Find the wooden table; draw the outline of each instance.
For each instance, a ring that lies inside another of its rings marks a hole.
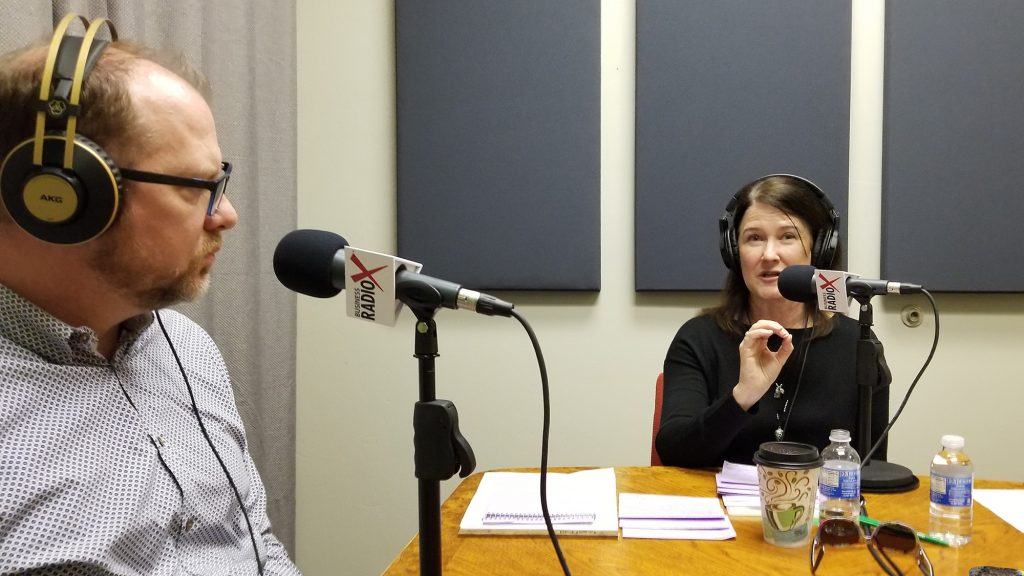
[[[779,575],[810,574],[808,563],[809,547],[786,549],[770,545],[763,541],[760,518],[731,518],[738,538],[724,542],[649,540],[602,537],[560,536],[559,541],[573,575],[668,574]],[[444,575],[559,575],[561,570],[549,539],[545,536],[459,536],[459,523],[483,475],[479,472],[464,480],[442,506],[442,559]],[[973,539],[967,546],[957,549],[924,544],[937,576],[966,576],[971,567],[982,565],[1024,568],[1024,535],[979,504],[974,505]],[[707,496],[716,495],[714,471],[698,471],[667,467],[616,467],[618,492]],[[923,531],[927,531],[929,502],[927,477],[915,491],[899,494],[866,494],[867,506],[873,518],[901,521]],[[821,576],[844,574],[884,574],[863,545],[842,549],[829,549],[816,575]],[[419,568],[418,541],[415,537],[385,571],[385,575],[416,575]],[[1024,488],[1024,483],[977,480],[977,488]],[[567,472],[579,469],[562,469],[552,471]]]

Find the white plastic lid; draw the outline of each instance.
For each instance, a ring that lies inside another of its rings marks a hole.
[[[943,435],[941,438],[941,445],[948,450],[959,450],[963,448],[965,444],[965,441],[963,437],[958,435]]]
[[[830,433],[829,440],[832,442],[848,442],[852,439],[849,431],[842,429],[833,429]]]

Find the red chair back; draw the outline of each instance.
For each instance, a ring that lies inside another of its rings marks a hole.
[[[660,426],[663,398],[663,381],[664,375],[662,373],[658,375],[656,384],[654,410],[653,419],[651,443],[651,466],[661,466],[662,463],[656,449],[655,442]]]

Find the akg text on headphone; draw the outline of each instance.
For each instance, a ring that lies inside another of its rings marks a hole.
[[[109,29],[112,41],[118,40],[114,26],[107,19],[96,19],[91,23],[78,15],[68,14],[59,22],[52,37],[41,80],[34,135],[15,146],[0,163],[0,197],[15,223],[31,235],[50,243],[77,244],[97,237],[112,225],[122,204],[123,192],[120,173],[112,160],[100,146],[77,132],[82,88],[88,74],[109,42],[95,39],[97,33],[105,23]],[[77,17],[87,29],[84,36],[68,35],[68,28]]]
[[[720,243],[720,251],[723,261],[728,268],[738,273],[740,269],[739,258],[739,246],[736,227],[740,223],[735,219],[741,193],[749,187],[772,177],[785,177],[794,179],[806,185],[816,196],[828,213],[830,224],[817,232],[814,240],[811,257],[811,264],[818,268],[831,268],[836,257],[840,235],[840,217],[838,212],[825,194],[816,184],[805,178],[790,174],[770,174],[761,177],[746,185],[733,195],[719,221]]]

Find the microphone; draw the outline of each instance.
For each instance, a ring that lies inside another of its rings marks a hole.
[[[850,297],[919,293],[923,290],[921,285],[874,279],[867,279],[849,275],[847,273],[819,270],[809,265],[794,265],[784,268],[778,278],[778,288],[783,297],[789,300],[799,302],[815,302],[819,300],[819,292],[840,288],[833,285],[840,278],[845,277],[845,291]]]
[[[422,274],[406,268],[414,263],[390,256],[376,254],[351,247],[342,236],[327,231],[304,229],[290,232],[283,237],[276,248],[273,259],[273,267],[278,280],[290,290],[318,298],[331,298],[346,287],[346,262],[350,255],[360,271],[350,280],[362,279],[363,283],[377,284],[373,274],[384,267],[367,270],[359,259],[359,256],[373,255],[393,261],[395,298],[411,307],[440,307],[469,310],[486,315],[511,316],[513,304],[487,294],[464,288],[456,283]],[[363,313],[362,319],[374,320]]]

